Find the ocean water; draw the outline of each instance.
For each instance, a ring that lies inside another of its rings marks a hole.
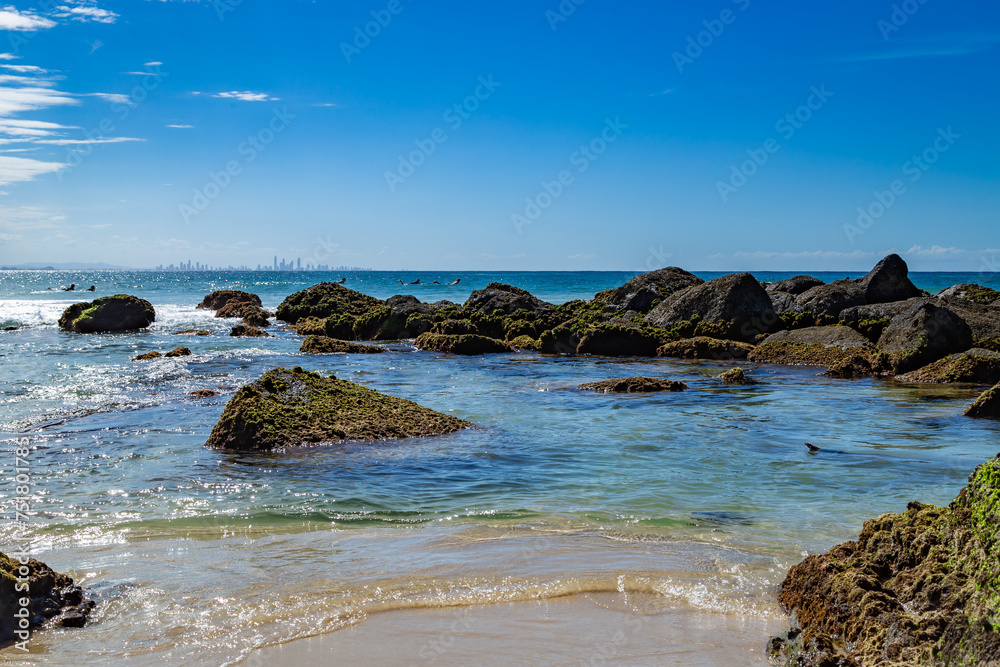
[[[25,660],[42,664],[257,664],[293,639],[312,637],[329,652],[382,664],[466,664],[471,651],[489,647],[487,664],[522,662],[526,645],[542,663],[762,664],[765,640],[786,623],[773,595],[790,564],[857,535],[864,519],[903,509],[909,500],[947,504],[977,464],[997,453],[1000,424],[962,418],[961,412],[982,388],[907,385],[877,380],[841,381],[820,377],[817,369],[741,364],[761,385],[726,388],[714,378],[733,362],[549,357],[527,352],[464,359],[415,350],[408,340],[390,343],[390,355],[299,355],[300,336],[273,325],[270,339],[233,339],[226,335],[233,322],[193,307],[216,288],[255,291],[271,310],[288,294],[335,275],[288,273],[0,272],[0,327],[19,327],[0,334],[0,501],[5,509],[0,548],[28,543],[34,556],[80,580],[99,604],[87,628],[38,633]],[[209,451],[203,444],[232,392],[270,368],[295,365],[344,378],[470,420],[477,428],[439,438],[300,448],[270,455]],[[584,297],[625,282],[633,273],[348,273],[347,286],[383,298],[399,293],[458,302],[493,280],[515,284],[553,303]],[[94,295],[53,291],[70,283],[97,286],[96,296],[129,292],[153,302],[158,320],[144,333],[85,335],[61,333],[55,324],[64,307]],[[689,392],[610,397],[574,390],[582,382],[644,374],[686,381]],[[13,524],[14,448],[25,441],[30,448],[31,517],[25,530]],[[996,274],[911,274],[916,285],[933,292],[964,281],[1000,288]],[[132,363],[138,353],[189,346],[194,356]],[[365,654],[395,631],[406,654]],[[399,286],[417,278],[461,285]],[[213,336],[175,335],[183,329],[212,329]],[[196,388],[220,391],[216,398],[193,399]],[[761,281],[789,277],[784,274],[758,274]],[[859,274],[819,274],[828,280]]]

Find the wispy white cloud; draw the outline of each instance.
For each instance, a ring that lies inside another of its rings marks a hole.
[[[170,124],[166,125],[167,128],[184,129],[190,129],[194,127],[194,126],[187,124]]]
[[[20,57],[13,54],[7,53],[0,53],[0,60],[12,60],[17,59]]]
[[[71,6],[63,5],[56,7],[52,15],[61,18],[69,18],[73,20],[84,22],[96,22],[110,24],[115,22],[119,15],[114,12],[97,7],[95,0],[68,0]]]
[[[97,97],[113,103],[126,104],[130,102],[130,99],[128,95],[116,93],[87,93],[82,96],[88,96]]]
[[[48,88],[36,87],[25,87],[17,88],[4,86],[0,88],[0,117],[7,116],[17,113],[56,106],[74,105],[79,104],[78,100],[68,94]]]
[[[337,107],[340,106],[334,103],[317,103],[312,105],[312,106],[317,107]]]
[[[43,74],[47,72],[48,70],[32,65],[18,65],[2,64],[0,67],[13,71],[24,73],[30,73]]]
[[[16,182],[28,181],[42,174],[53,173],[65,167],[65,163],[46,162],[33,159],[0,155],[0,185],[5,185]]]
[[[144,62],[144,66],[149,67],[158,67],[163,65],[163,62],[157,61],[153,61],[145,63]]]
[[[128,137],[108,137],[104,138],[84,139],[70,139],[66,138],[56,139],[40,139],[33,142],[39,144],[64,146],[73,145],[90,145],[145,141],[145,139]],[[4,143],[1,139],[0,143]]]
[[[57,24],[54,21],[39,15],[32,11],[21,11],[11,5],[0,8],[0,30],[21,31],[34,31],[51,28]]]
[[[265,93],[249,91],[230,91],[211,94],[197,92],[191,93],[195,95],[207,95],[211,97],[225,99],[232,99],[249,102],[273,101],[277,101],[281,98],[273,97]]]

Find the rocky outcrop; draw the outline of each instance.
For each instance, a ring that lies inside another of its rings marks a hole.
[[[287,297],[279,306],[276,312],[276,317],[281,320],[293,324],[306,317],[328,318],[333,315],[345,315],[360,316],[383,305],[382,301],[336,284],[325,282],[310,287]]]
[[[259,379],[241,388],[227,404],[207,443],[211,447],[241,450],[268,450],[301,444],[398,439],[446,434],[472,426],[466,421],[428,409],[406,400],[386,395],[360,385],[296,368],[292,369],[277,368],[267,372]]]
[[[639,275],[630,280],[623,286],[596,294],[594,298],[623,311],[635,311],[639,313],[646,313],[659,301],[682,289],[702,284],[704,280],[678,267],[668,267]]]
[[[893,318],[878,341],[878,348],[887,355],[890,364],[896,374],[902,374],[919,368],[951,354],[968,350],[973,347],[973,336],[968,324],[951,310],[928,302],[916,305],[906,312]]]
[[[742,368],[734,368],[725,372],[719,376],[723,383],[723,384],[727,384],[747,386],[757,384],[757,382],[747,376]]]
[[[953,297],[968,300],[983,305],[996,304],[1000,299],[1000,292],[993,289],[975,284],[959,284],[945,289],[938,293],[936,297]]]
[[[809,312],[814,314],[838,317],[842,311],[849,308],[866,304],[864,292],[860,285],[855,280],[845,279],[810,289],[797,296],[793,309],[797,312]]]
[[[207,398],[214,397],[219,395],[217,391],[211,390],[204,389],[200,390],[195,390],[188,393],[188,395],[197,398]]]
[[[1000,338],[1000,307],[983,305],[974,301],[953,296],[936,297],[934,302],[950,310],[966,321],[972,331],[974,338],[978,340],[986,340]]]
[[[908,268],[904,260],[895,254],[891,254],[883,259],[864,277],[858,281],[866,303],[870,304],[900,301],[924,295],[908,278]]]
[[[793,295],[798,295],[812,288],[823,285],[823,281],[811,276],[805,275],[798,275],[791,278],[771,283],[766,286],[767,292],[781,292]]]
[[[511,314],[519,310],[537,313],[551,310],[555,307],[538,299],[525,290],[505,284],[493,282],[489,284],[484,289],[473,291],[463,306],[464,311],[491,314],[498,310],[506,314]]]
[[[326,319],[314,317],[306,317],[297,321],[294,326],[296,334],[305,336],[312,335],[325,335],[326,331]]]
[[[840,326],[811,327],[789,331],[782,331],[770,336],[755,348],[747,357],[750,361],[791,365],[810,365],[831,366],[841,363],[858,351],[866,350],[871,347],[869,341],[851,328]]]
[[[134,361],[142,361],[151,360],[159,358],[163,356],[160,352],[156,351],[150,351],[150,352],[138,355],[131,360]]]
[[[776,313],[796,312],[796,295],[790,293],[778,291],[767,291],[772,304],[772,306]]]
[[[149,302],[130,295],[116,295],[98,299],[92,302],[77,303],[66,309],[59,320],[59,327],[64,330],[80,333],[95,333],[128,331],[146,328],[155,320],[155,310]]]
[[[541,351],[541,344],[539,340],[529,337],[531,336],[523,335],[515,338],[508,343],[514,348],[520,350]]]
[[[685,383],[654,378],[644,377],[628,377],[578,385],[578,390],[594,391],[602,393],[646,393],[667,391],[672,392],[684,391],[689,388]]]
[[[186,335],[207,336],[212,335],[213,332],[209,330],[199,330],[189,329],[175,332],[174,335]]]
[[[968,383],[993,385],[1000,382],[1000,353],[979,349],[972,349],[967,352],[952,355],[912,372],[896,377],[900,382],[928,383]]]
[[[260,307],[263,305],[259,296],[247,292],[235,290],[220,290],[207,295],[195,308],[204,309],[218,310],[231,302],[239,302],[248,303]]]
[[[45,564],[35,559],[14,557],[0,552],[0,638],[0,647],[29,640],[31,631],[43,627],[83,627],[95,605],[93,601],[86,598],[84,591],[69,576],[57,573]]]
[[[751,344],[730,340],[723,340],[703,336],[684,339],[666,344],[657,349],[656,356],[689,359],[723,360],[740,359],[745,359],[754,348]]]
[[[1000,383],[987,390],[974,401],[963,413],[966,417],[979,418],[1000,419]],[[994,516],[995,523],[1000,517]],[[996,547],[1000,550],[1000,544]],[[998,524],[994,523],[994,527]]]
[[[832,363],[822,375],[843,379],[855,379],[876,376],[892,375],[892,371],[884,354],[879,353],[872,349],[855,348],[847,351],[846,356]]]
[[[410,295],[396,295],[386,301],[386,310],[383,317],[367,326],[367,330],[359,331],[360,337],[367,340],[394,340],[410,338],[414,338],[430,330],[432,326],[433,307]]]
[[[1000,550],[1000,457],[979,466],[970,477],[968,485],[947,508],[911,502],[903,514],[887,514],[866,522],[857,540],[836,546],[825,554],[810,556],[790,570],[780,588],[778,600],[793,616],[793,627],[781,637],[772,639],[767,648],[773,660],[794,667],[893,665],[985,665],[1000,660],[1000,606],[1000,570],[996,555]]]
[[[684,321],[690,321],[696,317],[706,323],[720,325],[724,330],[727,338],[751,342],[760,334],[773,332],[780,328],[770,297],[757,280],[750,273],[741,273],[721,277],[701,285],[687,288],[673,294],[665,299],[646,316],[645,322],[661,328],[669,329]]]
[[[270,326],[269,317],[269,313],[263,309],[254,307],[254,308],[244,311],[243,318],[240,323],[243,324],[255,327],[266,327]]]
[[[168,358],[173,358],[186,356],[190,356],[193,354],[189,348],[181,346],[174,349],[166,353],[164,356]]]
[[[251,326],[240,324],[232,328],[229,335],[232,337],[272,337],[268,333],[260,329]]]
[[[449,335],[474,334],[478,333],[477,327],[467,320],[451,319],[446,320],[433,324],[430,330],[433,333]]]
[[[324,336],[311,335],[306,338],[300,349],[301,353],[316,354],[339,353],[364,354],[381,353],[386,352],[386,349],[377,345],[367,345],[359,343],[345,341]]]
[[[655,356],[656,352],[662,341],[657,334],[636,326],[626,326],[607,323],[589,327],[583,331],[576,349],[576,354],[616,357],[626,357],[633,356],[650,357]]]
[[[421,335],[415,341],[416,347],[422,350],[434,351],[469,356],[494,353],[506,353],[515,351],[506,342],[483,336],[471,334],[457,335],[436,334],[428,332]]]

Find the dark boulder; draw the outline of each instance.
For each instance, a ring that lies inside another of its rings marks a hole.
[[[883,259],[865,276],[858,281],[866,303],[870,304],[900,301],[924,295],[908,278],[908,268],[904,260],[895,254],[891,254]]]
[[[878,348],[885,353],[894,372],[900,374],[915,370],[951,354],[972,349],[974,342],[972,332],[968,324],[951,310],[931,303],[916,304],[906,312],[893,318],[878,342]]]
[[[1000,298],[1000,292],[993,289],[975,284],[960,284],[949,287],[943,290],[936,295],[938,297],[953,297],[971,301],[983,305],[987,305],[996,304]]]
[[[814,287],[797,296],[794,309],[798,312],[808,312],[818,315],[839,316],[842,311],[849,308],[866,304],[863,290],[855,280],[843,279],[828,284]]]
[[[723,383],[723,384],[727,384],[747,386],[757,384],[757,382],[747,376],[742,368],[734,368],[725,372],[719,376]]]
[[[258,307],[251,307],[250,309],[244,310],[242,322],[240,323],[255,327],[266,327],[270,326],[269,313],[263,309]]]
[[[152,351],[147,353],[141,354],[133,358],[132,361],[143,361],[157,359],[163,356],[160,352],[156,351]]]
[[[772,304],[772,306],[776,313],[796,312],[796,295],[790,293],[778,291],[767,291]]]
[[[382,353],[387,350],[381,346],[373,345],[369,345],[330,338],[325,336],[311,335],[304,340],[299,352],[313,354],[344,353],[361,354]]]
[[[214,397],[219,395],[217,391],[211,390],[204,389],[200,390],[195,390],[188,393],[191,396],[197,398],[207,398]]]
[[[96,603],[86,597],[83,589],[75,583],[71,577],[56,573],[47,565],[35,559],[18,557],[13,558],[0,551],[0,636],[0,647],[28,641],[35,630],[43,627],[82,627],[86,622]],[[23,608],[27,627],[19,627]],[[22,606],[21,601],[27,601],[27,606]]]
[[[173,358],[185,356],[191,356],[192,354],[191,349],[181,346],[183,347],[178,347],[163,355],[168,358]]]
[[[276,312],[277,319],[294,324],[304,317],[328,318],[332,315],[347,315],[360,316],[384,304],[380,300],[333,283],[325,282],[310,287],[287,297],[279,306]]]
[[[579,386],[578,390],[595,391],[601,393],[647,393],[667,391],[672,392],[685,391],[688,387],[686,383],[647,377],[630,377],[583,384]]]
[[[570,325],[564,324],[542,333],[539,340],[541,352],[545,354],[558,354],[562,355],[575,354],[580,342],[577,332]]]
[[[384,317],[372,331],[362,333],[362,338],[372,340],[395,340],[409,338],[414,338],[430,330],[433,324],[432,319],[435,309],[429,304],[423,303],[413,296],[409,295],[398,295],[390,298],[384,304],[389,308]]]
[[[744,341],[753,341],[758,335],[775,331],[781,327],[768,294],[756,279],[749,272],[724,276],[701,285],[687,288],[673,294],[665,299],[646,316],[645,321],[660,328],[667,329],[696,317],[709,324],[718,324],[726,329],[726,337]]]
[[[684,339],[666,344],[657,349],[656,356],[689,359],[722,360],[743,359],[754,349],[753,345],[737,341],[716,339],[702,336],[693,338]]]
[[[232,337],[272,337],[268,333],[260,329],[251,326],[240,324],[232,328],[229,335]]]
[[[444,321],[433,324],[430,331],[433,333],[451,335],[474,334],[478,333],[476,326],[467,320],[448,319]]]
[[[979,418],[1000,419],[1000,383],[987,390],[974,401],[963,413],[966,417]],[[1000,520],[1000,517],[994,515],[992,526],[997,526],[996,521]],[[998,491],[994,488],[994,502],[996,502]],[[995,544],[993,549],[1000,549],[1000,544]],[[995,586],[994,590],[995,594],[1000,588]],[[998,651],[996,656],[1000,657],[1000,651]],[[998,551],[993,551],[994,555]]]
[[[506,314],[511,314],[519,310],[524,310],[537,314],[554,309],[553,305],[542,301],[525,290],[505,284],[493,282],[489,284],[484,289],[473,291],[462,308],[467,312],[474,312],[489,314],[499,310]]]
[[[941,296],[935,298],[934,302],[949,309],[966,321],[973,333],[974,338],[978,340],[985,340],[1000,338],[1000,307],[984,305],[975,301],[954,296]]]
[[[98,299],[92,302],[77,303],[66,309],[59,320],[60,329],[80,333],[94,333],[128,331],[146,328],[155,320],[155,310],[149,302],[130,295],[116,295]]]
[[[383,394],[357,384],[309,372],[297,367],[291,370],[281,368],[268,371],[259,379],[241,388],[227,404],[207,443],[211,447],[241,450],[267,450],[300,444],[382,440],[420,437],[450,433],[471,426],[468,422],[420,406],[412,402]]]
[[[195,308],[217,310],[231,302],[239,302],[248,303],[261,308],[262,304],[260,297],[254,294],[236,290],[223,290],[216,291],[206,296]]]
[[[653,307],[654,303],[682,289],[703,284],[704,280],[678,267],[668,267],[636,276],[620,287],[598,293],[594,298],[624,311],[630,310],[645,314]]]
[[[427,333],[421,335],[414,341],[418,349],[470,356],[485,354],[514,352],[513,348],[503,341],[483,336],[470,334],[462,335],[450,335]]]
[[[810,289],[824,284],[823,281],[811,276],[805,275],[798,275],[791,278],[771,283],[767,285],[766,290],[769,292],[782,292],[794,295],[798,295]]]
[[[617,357],[639,356],[644,357],[651,357],[656,356],[656,352],[662,341],[658,335],[647,330],[634,326],[624,326],[607,323],[596,325],[588,328],[582,333],[576,350],[576,354]]]

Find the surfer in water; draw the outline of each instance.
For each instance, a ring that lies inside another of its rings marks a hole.
[[[94,292],[96,291],[96,287],[95,285],[91,285],[86,291],[90,292]]]
[[[447,284],[451,285],[458,285],[460,282],[461,278],[457,278],[456,280],[450,283]]]
[[[68,291],[67,292],[71,291],[75,291],[75,283],[72,283],[68,288],[64,288],[63,292],[64,291]]]

